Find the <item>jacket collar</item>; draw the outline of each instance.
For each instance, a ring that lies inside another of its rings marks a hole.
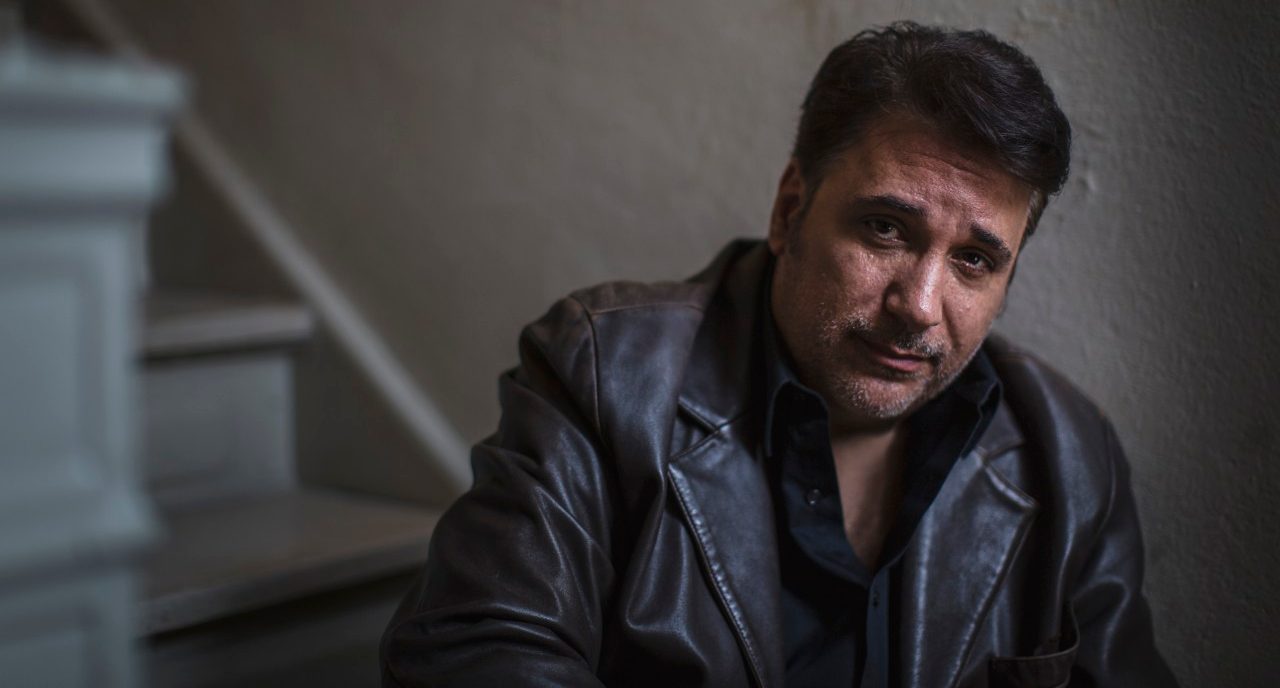
[[[769,259],[767,246],[763,241],[737,240],[724,249],[707,269],[695,276],[691,281],[718,284],[705,308],[705,318],[696,336],[679,397],[680,405],[712,430],[720,428],[746,411],[750,405],[759,401],[757,392],[762,378],[762,351],[757,314]]]
[[[1007,395],[1002,394],[1002,400],[990,425],[979,439],[970,455],[975,455],[985,462],[1022,445],[1025,440],[1009,404]],[[991,363],[996,375],[1000,378],[1000,367],[995,363],[1006,356],[1011,346],[1002,336],[993,333],[988,336],[983,346],[983,353]]]

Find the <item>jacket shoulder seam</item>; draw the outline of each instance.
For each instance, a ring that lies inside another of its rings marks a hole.
[[[618,312],[641,310],[674,309],[687,308],[705,314],[705,308],[702,304],[680,301],[660,301],[613,305],[597,308],[591,308],[579,301],[587,312],[594,316],[605,315]]]

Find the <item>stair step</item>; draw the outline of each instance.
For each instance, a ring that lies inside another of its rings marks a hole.
[[[290,492],[231,500],[164,514],[165,535],[145,563],[146,592],[140,616],[142,633],[150,635],[184,628],[223,617],[408,571],[424,562],[431,532],[439,516],[439,511],[401,502],[301,487]]]
[[[300,343],[309,337],[314,327],[314,318],[306,308],[294,302],[270,299],[211,293],[171,291],[150,292],[144,299],[145,326],[141,337],[144,357],[152,358],[200,354]]]

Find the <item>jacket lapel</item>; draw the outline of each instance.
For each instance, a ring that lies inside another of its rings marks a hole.
[[[780,584],[772,506],[766,480],[753,457],[731,435],[726,438],[717,437],[671,463],[668,472],[683,513],[696,539],[702,565],[759,686],[780,686],[782,679]]]
[[[1022,440],[1008,407],[1003,403],[976,449],[956,464],[936,499],[923,518],[904,557],[900,603],[900,651],[903,688],[930,688],[955,685],[971,650],[976,635],[1009,568],[1027,534],[1039,505],[990,466],[990,460],[1020,444]]]
[[[737,639],[757,686],[781,686],[783,679],[781,591],[772,500],[765,473],[756,451],[760,433],[758,389],[762,371],[756,321],[768,254],[763,242],[737,242],[724,252],[713,269],[694,279],[719,282],[720,286],[707,305],[705,317],[697,335],[680,396],[682,411],[700,427],[691,447],[673,447],[667,476],[697,546],[703,570]]]

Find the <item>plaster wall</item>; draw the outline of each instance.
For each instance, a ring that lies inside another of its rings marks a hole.
[[[1161,645],[1186,686],[1265,686],[1279,677],[1280,529],[1272,495],[1280,479],[1280,317],[1280,130],[1280,6],[1267,0],[1212,4],[1178,0],[973,2],[780,0],[610,2],[505,0],[416,2],[113,0],[155,53],[189,68],[198,87],[197,104],[215,130],[465,436],[480,438],[496,423],[495,376],[514,362],[517,330],[571,288],[611,278],[671,279],[692,273],[730,236],[761,235],[807,81],[826,51],[861,27],[902,17],[984,28],[1019,43],[1041,64],[1075,127],[1074,176],[1025,252],[1000,329],[1053,361],[1110,412],[1130,453],[1147,536],[1148,583]]]

